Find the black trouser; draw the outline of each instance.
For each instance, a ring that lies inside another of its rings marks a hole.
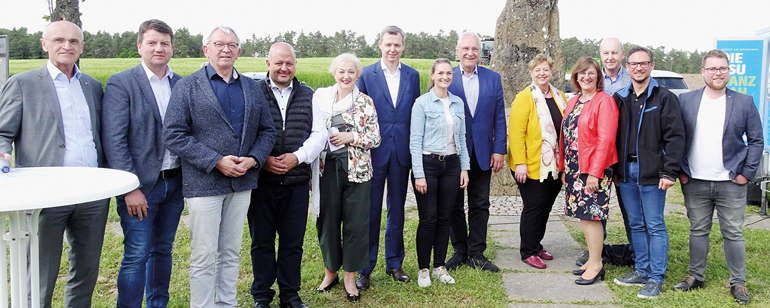
[[[282,303],[286,303],[298,299],[301,281],[301,266],[304,238],[308,211],[309,189],[307,184],[285,186],[281,185],[274,185],[260,184],[258,188],[252,190],[251,201],[247,216],[251,240],[251,254],[254,279],[250,291],[255,301],[269,302],[273,299],[275,291],[270,288],[277,279],[280,292],[279,297]],[[277,232],[279,238],[277,259],[275,252],[275,238]]]
[[[524,183],[516,182],[523,202],[523,208],[520,219],[520,235],[521,239],[520,252],[522,260],[526,259],[538,253],[543,247],[541,243],[546,231],[547,222],[555,200],[561,189],[562,184],[560,179],[554,179],[550,177],[542,182],[533,179],[527,178]]]
[[[464,207],[464,190],[460,189],[457,194],[450,220],[451,229],[450,233],[455,254],[462,256],[475,256],[482,255],[486,248],[487,225],[489,218],[489,210],[490,204],[489,199],[490,185],[492,170],[483,171],[479,165],[474,150],[470,157],[469,183],[467,187],[468,195],[468,223],[467,228]]]
[[[348,161],[347,154],[330,153],[326,156],[324,172],[320,180],[320,212],[316,225],[319,243],[325,268],[332,272],[337,272],[341,267],[347,272],[354,272],[366,268],[369,264],[369,228],[371,181],[356,183],[348,181]]]
[[[460,184],[460,175],[461,171],[459,158],[457,154],[440,157],[436,155],[423,155],[423,168],[428,189],[424,195],[414,190],[417,203],[419,216],[419,223],[416,234],[416,245],[419,269],[429,268],[431,251],[433,250],[433,263],[434,267],[444,266],[447,252],[450,229],[450,216]]]

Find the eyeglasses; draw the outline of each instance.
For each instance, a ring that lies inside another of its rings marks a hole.
[[[235,43],[231,43],[227,44],[220,42],[215,42],[211,44],[218,50],[223,50],[226,45],[230,50],[237,50],[239,46],[239,45]]]
[[[723,74],[727,74],[729,71],[729,67],[711,67],[707,68],[703,68],[704,70],[710,74],[714,74],[718,71]]]
[[[638,66],[644,69],[648,68],[650,66],[651,62],[652,61],[644,61],[642,62],[627,62],[628,67],[632,69],[637,67]]]
[[[63,45],[67,42],[69,42],[71,46],[72,45],[79,45],[82,43],[81,40],[76,38],[66,39],[62,37],[57,37],[52,39],[42,38],[45,40],[54,42],[54,43],[59,45]]]

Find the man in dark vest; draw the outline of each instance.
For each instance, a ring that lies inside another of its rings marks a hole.
[[[320,154],[326,139],[326,132],[318,109],[312,106],[313,89],[301,83],[294,77],[296,61],[295,52],[291,45],[281,42],[271,45],[266,63],[269,71],[268,79],[258,83],[267,100],[277,132],[275,145],[268,157],[260,175],[258,188],[252,191],[251,202],[247,217],[252,240],[251,253],[254,278],[250,291],[255,301],[254,308],[268,307],[275,294],[271,287],[277,278],[281,307],[307,307],[299,297],[301,278],[301,263],[309,200],[309,183],[311,179],[310,163]],[[275,255],[275,234],[279,235],[278,256]]]

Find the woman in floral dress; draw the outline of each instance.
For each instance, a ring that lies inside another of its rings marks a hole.
[[[603,280],[605,272],[601,258],[601,253],[603,246],[603,231],[601,220],[606,220],[608,216],[609,190],[612,178],[611,166],[617,162],[615,143],[618,120],[618,110],[613,98],[603,91],[603,80],[598,62],[590,57],[583,57],[573,66],[570,82],[579,94],[570,100],[565,110],[562,128],[560,170],[563,171],[562,181],[565,186],[566,215],[580,219],[590,256],[588,262],[572,273],[582,276],[574,282],[583,285],[592,284],[599,279]]]

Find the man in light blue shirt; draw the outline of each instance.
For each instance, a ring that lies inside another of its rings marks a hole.
[[[68,21],[58,21],[46,26],[41,39],[42,49],[48,53],[49,60],[45,66],[39,69],[17,74],[10,78],[0,96],[0,153],[10,153],[14,145],[16,167],[69,166],[88,167],[105,166],[100,139],[100,114],[103,92],[99,81],[81,72],[75,63],[83,50],[83,34],[78,26]],[[91,297],[98,275],[100,257],[110,199],[52,208],[42,209],[39,218],[39,238],[40,294],[42,307],[51,307],[53,292],[58,276],[62,253],[62,241],[65,231],[70,245],[69,254],[69,273],[63,295],[64,307],[91,307]]]
[[[625,54],[622,43],[616,38],[611,37],[603,39],[600,45],[600,56],[603,68],[602,69],[602,73],[604,80],[604,91],[612,96],[616,92],[626,87],[631,83],[631,79],[629,73],[622,65],[622,61],[625,56]]]

